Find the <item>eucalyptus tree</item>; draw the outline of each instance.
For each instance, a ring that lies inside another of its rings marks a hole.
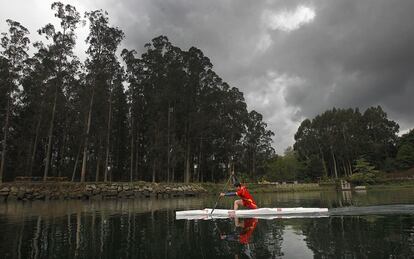
[[[247,158],[248,170],[252,176],[257,174],[257,165],[265,165],[265,162],[273,156],[275,152],[271,145],[274,134],[272,131],[266,129],[267,125],[263,120],[263,116],[259,113],[253,110],[248,115],[248,119],[246,123],[246,132],[244,136],[243,143],[247,154]],[[262,174],[265,172],[264,168],[262,168]]]
[[[16,94],[19,90],[21,75],[23,68],[23,62],[28,56],[27,52],[30,41],[27,35],[30,32],[18,22],[8,19],[7,21],[9,28],[8,33],[2,33],[1,46],[3,49],[1,52],[1,63],[2,77],[1,82],[3,90],[2,91],[2,95],[5,99],[5,110],[3,132],[2,148],[0,170],[0,183],[2,182],[3,174],[5,169],[7,146],[8,137],[12,107],[16,101],[15,99]]]
[[[370,107],[362,114],[356,109],[335,109],[329,110],[317,116],[311,120],[307,119],[303,121],[295,135],[295,143],[294,147],[302,161],[307,161],[306,164],[319,167],[316,163],[311,161],[312,158],[318,157],[324,169],[324,173],[320,176],[329,176],[333,177],[348,176],[353,173],[354,165],[354,161],[362,156],[366,157],[369,162],[373,164],[378,168],[381,168],[387,157],[391,157],[395,154],[398,126],[395,122],[388,119],[386,114],[381,107]]]
[[[185,94],[184,97],[184,107],[183,111],[184,119],[183,123],[184,135],[183,143],[185,148],[184,173],[184,180],[187,184],[191,179],[191,166],[194,152],[191,150],[192,143],[197,137],[201,139],[203,135],[196,136],[197,131],[196,127],[200,128],[200,121],[203,117],[199,117],[200,113],[200,102],[203,98],[201,90],[202,90],[201,85],[203,80],[208,72],[212,69],[212,65],[208,57],[204,56],[203,52],[195,47],[191,47],[185,54],[186,71],[188,79],[184,87]]]
[[[124,70],[120,70],[113,82],[111,104],[112,108],[110,108],[113,119],[110,125],[110,144],[106,147],[111,150],[111,157],[107,158],[109,159],[108,164],[110,163],[111,171],[107,172],[108,178],[112,180],[116,177],[124,180],[128,179],[126,172],[128,172],[128,123],[128,109],[127,96],[124,89]]]
[[[136,143],[139,139],[139,131],[137,125],[141,125],[142,118],[143,90],[143,85],[142,83],[144,71],[143,64],[139,59],[135,57],[137,51],[131,50],[123,49],[121,55],[126,65],[126,80],[128,84],[128,88],[126,94],[129,107],[129,130],[130,144],[129,148],[130,152],[129,161],[129,180],[132,181],[136,177],[138,168],[138,153],[138,146]]]
[[[246,133],[246,127],[248,116],[247,106],[244,100],[243,94],[236,87],[230,87],[227,83],[223,82],[221,86],[222,96],[222,103],[219,114],[220,123],[222,124],[221,133],[222,133],[221,137],[223,141],[222,146],[223,161],[229,165],[227,169],[233,170],[236,162],[241,164],[244,150],[242,140],[243,137]]]
[[[24,143],[20,149],[26,153],[27,158],[26,163],[19,163],[24,166],[23,170],[27,173],[28,176],[32,176],[34,167],[35,168],[36,175],[40,169],[39,165],[35,167],[35,163],[38,157],[38,150],[42,149],[39,145],[40,140],[45,137],[46,127],[42,122],[44,117],[45,103],[45,95],[47,91],[47,84],[45,83],[49,78],[49,70],[47,53],[43,53],[42,48],[31,57],[25,61],[26,65],[24,74],[22,77],[22,91],[20,95],[21,109],[19,119],[23,125],[20,135]],[[43,45],[38,42],[33,45],[36,46]]]
[[[383,166],[383,163],[387,157],[391,157],[395,156],[396,152],[395,146],[396,146],[398,138],[396,134],[399,129],[399,125],[395,122],[391,120],[388,120],[387,115],[380,106],[375,107],[370,107],[363,113],[362,118],[365,126],[364,129],[365,143],[367,148],[365,152],[368,160],[372,163],[379,168]]]
[[[65,5],[60,2],[54,2],[51,6],[51,10],[55,10],[55,15],[60,21],[61,30],[57,30],[54,25],[49,23],[38,31],[40,35],[45,35],[46,39],[51,41],[50,45],[45,46],[43,51],[47,52],[50,64],[50,78],[48,83],[52,89],[53,94],[51,106],[51,115],[49,123],[47,148],[45,162],[45,168],[43,177],[45,181],[49,172],[49,168],[51,164],[51,155],[52,149],[55,123],[55,119],[57,111],[57,106],[61,101],[59,97],[63,98],[62,102],[66,101],[64,95],[65,89],[68,85],[71,77],[73,77],[73,71],[76,71],[79,66],[79,62],[73,52],[76,40],[75,30],[81,21],[81,17],[75,7],[70,5]]]
[[[166,94],[168,86],[167,72],[168,70],[168,61],[166,54],[171,50],[172,45],[165,36],[160,36],[153,39],[150,43],[146,44],[147,51],[142,56],[142,61],[144,64],[146,71],[143,83],[143,93],[145,101],[143,109],[144,115],[143,119],[145,126],[143,144],[147,147],[145,156],[148,162],[148,167],[151,168],[151,180],[154,182],[161,177],[160,172],[162,171],[163,147],[165,146],[164,131],[163,124],[167,121],[166,119],[168,103],[168,97]]]
[[[118,28],[109,26],[109,20],[106,12],[99,10],[85,13],[85,17],[89,20],[90,33],[86,40],[89,45],[87,52],[89,56],[86,61],[87,76],[86,78],[87,84],[90,89],[89,98],[89,108],[87,117],[87,121],[85,129],[85,138],[83,146],[83,156],[81,174],[81,182],[85,182],[88,153],[91,130],[91,127],[94,126],[96,140],[94,144],[97,159],[96,174],[96,179],[99,179],[101,148],[103,141],[103,136],[106,131],[107,139],[106,147],[109,148],[110,120],[112,113],[105,114],[111,102],[111,89],[119,64],[117,61],[116,52],[125,34]],[[92,117],[95,116],[95,122],[92,126]],[[108,164],[109,155],[107,155],[105,164]],[[107,177],[107,165],[104,172]]]
[[[185,89],[184,87],[187,81],[187,76],[185,64],[185,54],[179,47],[172,46],[166,54],[167,66],[167,86],[165,94],[166,98],[166,104],[162,108],[165,120],[164,125],[166,126],[164,132],[166,135],[167,142],[164,148],[164,154],[166,154],[166,173],[165,177],[167,181],[174,181],[174,174],[177,163],[181,156],[183,149],[179,142],[180,142],[179,137],[180,133],[179,129],[181,125],[180,114],[183,109],[183,104],[182,97],[185,96]]]

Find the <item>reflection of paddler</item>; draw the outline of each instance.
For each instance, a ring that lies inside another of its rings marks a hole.
[[[233,192],[221,193],[220,196],[238,196],[242,199],[234,201],[234,210],[237,210],[239,205],[242,205],[250,209],[256,209],[258,208],[252,196],[249,192],[246,186],[242,185],[241,184],[236,178],[234,174],[234,172],[232,172],[233,185],[236,187],[236,192]]]
[[[243,223],[243,228],[239,236],[239,242],[242,244],[248,244],[249,242],[249,240],[257,225],[258,221],[258,219],[252,218],[250,219],[245,219]]]
[[[226,235],[222,234],[221,233],[220,238],[229,241],[233,241],[238,242],[244,245],[249,243],[250,238],[254,231],[258,223],[258,219],[253,218],[249,219],[245,219],[241,221],[238,220],[238,218],[235,218],[235,223],[236,227],[238,227],[242,228],[240,232],[234,232]]]

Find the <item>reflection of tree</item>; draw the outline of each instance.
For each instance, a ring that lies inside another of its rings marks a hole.
[[[315,253],[315,257],[330,258],[339,258],[349,256],[353,258],[384,258],[388,257],[403,258],[407,258],[414,253],[414,243],[412,239],[410,241],[410,233],[404,230],[412,228],[414,221],[412,217],[397,216],[396,215],[383,217],[371,216],[335,217],[309,221],[304,221],[303,228],[303,232],[307,237],[307,242],[310,249]]]
[[[39,258],[39,238],[41,231],[41,216],[38,216],[37,221],[35,233],[33,237],[33,239],[32,244],[33,242],[32,258]]]
[[[252,243],[254,243],[255,247],[255,253],[257,257],[268,258],[274,258],[283,255],[281,251],[281,246],[283,239],[283,233],[284,225],[280,221],[274,220],[260,220],[260,228],[257,229]]]
[[[48,257],[63,258],[226,258],[234,258],[234,254],[241,258],[246,258],[246,254],[250,254],[253,258],[275,258],[283,256],[282,242],[289,242],[284,236],[286,225],[304,235],[308,246],[317,257],[334,258],[348,257],[365,258],[382,258],[390,255],[400,258],[406,258],[414,254],[414,219],[413,215],[357,216],[336,217],[311,219],[289,219],[259,220],[248,245],[243,245],[238,242],[225,242],[220,239],[220,233],[230,233],[236,230],[235,222],[227,219],[191,221],[175,220],[175,211],[171,209],[158,210],[158,203],[127,203],[111,201],[105,205],[104,203],[91,203],[89,209],[84,202],[74,209],[63,206],[67,211],[65,215],[62,208],[35,216],[31,213],[24,217],[24,208],[8,206],[8,214],[0,215],[0,254],[7,258],[44,258]],[[15,217],[18,213],[22,213],[20,217]]]

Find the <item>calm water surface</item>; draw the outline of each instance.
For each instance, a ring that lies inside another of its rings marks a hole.
[[[175,219],[175,210],[199,209],[213,206],[216,197],[164,199],[154,199],[114,201],[88,201],[18,202],[0,203],[0,258],[414,258],[414,204],[414,190],[408,189],[399,190],[370,191],[361,193],[349,192],[321,192],[266,194],[256,195],[256,199],[260,207],[330,207],[330,216],[318,218],[297,218],[291,219],[281,218],[269,220],[243,219],[229,219],[192,221]],[[230,197],[220,203],[220,208],[230,208],[232,200]]]

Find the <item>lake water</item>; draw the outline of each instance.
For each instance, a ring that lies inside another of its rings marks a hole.
[[[269,220],[255,219],[175,220],[175,210],[197,209],[214,206],[215,197],[163,199],[88,201],[56,201],[16,202],[0,203],[0,258],[414,258],[414,204],[414,190],[408,189],[359,192],[330,192],[276,193],[255,195],[259,207],[330,207],[330,216],[318,218],[280,218]],[[227,197],[218,204],[220,208],[231,208],[232,198]]]

